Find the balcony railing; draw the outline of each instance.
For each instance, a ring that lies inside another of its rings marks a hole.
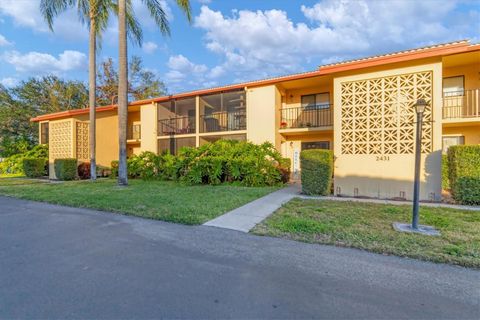
[[[128,127],[127,136],[127,140],[140,140],[141,138],[141,126],[140,124],[136,124]]]
[[[214,132],[231,131],[246,130],[246,109],[241,109],[236,111],[230,112],[215,112],[211,114],[207,115],[200,115],[200,132],[203,133]]]
[[[443,119],[462,118],[473,118],[480,117],[480,89],[475,89],[471,90],[463,90],[461,91],[444,93],[443,102]]]
[[[280,129],[306,128],[315,128],[331,126],[333,125],[332,109],[332,105],[318,105],[320,106],[308,107],[301,107],[287,108],[281,109],[281,118]]]
[[[189,116],[179,117],[159,120],[158,123],[159,135],[163,136],[167,135],[190,134],[195,133],[195,117]]]

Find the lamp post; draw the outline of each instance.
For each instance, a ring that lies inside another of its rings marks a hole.
[[[418,230],[419,208],[420,175],[421,150],[422,134],[423,114],[427,106],[427,102],[423,99],[418,99],[414,106],[417,115],[416,130],[416,137],[415,160],[415,171],[414,180],[413,203],[413,209],[412,226],[411,226],[413,230]]]

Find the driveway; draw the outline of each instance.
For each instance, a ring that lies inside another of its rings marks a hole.
[[[70,208],[0,197],[0,318],[271,318],[420,318],[424,319],[457,318],[479,318],[480,271],[373,254],[357,250],[307,244],[279,239],[255,236],[234,231],[204,226],[191,227],[89,210]]]

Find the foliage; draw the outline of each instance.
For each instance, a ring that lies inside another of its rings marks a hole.
[[[287,163],[283,159],[280,154],[271,143],[266,143],[259,145],[244,141],[224,140],[219,140],[213,143],[208,143],[198,148],[185,148],[180,150],[177,160],[177,167],[180,180],[194,184],[218,184],[224,182],[238,182],[246,186],[257,186],[274,185],[280,183],[282,179],[281,163]]]
[[[257,234],[282,237],[301,241],[359,248],[378,253],[395,255],[439,262],[456,264],[464,266],[480,268],[480,215],[475,211],[419,206],[420,221],[425,224],[433,226],[440,231],[440,236],[433,237],[416,234],[396,232],[392,227],[392,223],[400,221],[409,221],[411,217],[411,206],[323,200],[310,200],[294,199],[286,204],[252,231]]]
[[[478,187],[480,178],[480,145],[458,145],[449,147],[448,151],[449,179],[452,194],[455,200],[463,204],[480,204],[480,199]]]
[[[118,170],[119,162],[116,160],[112,161],[111,162],[111,173],[110,177],[113,178],[119,177],[118,176]]]
[[[176,157],[167,152],[159,155],[147,151],[131,157],[127,160],[128,174],[130,178],[170,180],[178,180],[190,184],[208,184],[215,185],[227,182],[237,182],[246,186],[270,186],[288,182],[290,174],[290,160],[281,157],[272,144],[268,143],[258,145],[248,142],[243,142],[231,140],[220,140],[213,143],[208,143],[198,148],[183,148]],[[112,178],[118,175],[118,161],[112,161]]]
[[[456,190],[454,194],[454,199],[462,204],[467,205],[480,205],[480,177],[470,176],[459,176],[456,182]]]
[[[302,192],[309,195],[319,194],[320,195],[326,195],[330,194],[332,181],[333,169],[333,153],[329,150],[314,149],[310,150],[305,150],[300,153],[301,169]]]
[[[12,174],[17,173],[24,174],[23,167],[23,159],[28,158],[48,159],[48,145],[37,145],[30,150],[20,154],[16,154],[9,157],[3,160],[0,164],[0,173],[7,173]]]
[[[91,171],[90,164],[89,162],[83,162],[78,165],[77,170],[78,177],[83,180],[86,179],[90,179],[91,175]]]
[[[54,167],[56,178],[59,180],[65,180],[63,181],[74,180],[77,176],[77,159],[73,158],[65,158],[61,159],[55,159],[54,162]]]
[[[38,124],[30,122],[31,118],[36,116],[42,114],[73,109],[83,108],[87,105],[88,99],[88,91],[83,83],[76,81],[66,81],[54,76],[46,76],[39,78],[31,78],[27,81],[23,81],[15,87],[8,89],[0,85],[0,156],[7,157],[17,153],[21,153],[35,145],[38,140]]]
[[[29,157],[27,158],[23,158],[23,170],[26,176],[31,178],[35,178],[45,176],[47,173],[46,167],[47,167],[48,160],[45,158],[35,158]]]
[[[135,100],[147,99],[168,94],[164,83],[151,71],[144,68],[142,64],[143,63],[141,58],[137,56],[132,56],[128,69],[129,74],[128,93],[130,99]],[[102,62],[97,73],[98,90],[97,105],[109,105],[115,102],[118,92],[118,74],[112,58],[109,58]]]
[[[444,190],[448,190],[450,189],[449,178],[449,170],[448,159],[448,155],[444,154],[442,156],[441,175],[442,173],[442,189]]]

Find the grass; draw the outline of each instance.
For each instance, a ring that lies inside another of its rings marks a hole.
[[[411,207],[402,205],[392,205],[337,201],[293,199],[256,227],[252,232],[259,235],[265,235],[285,238],[312,243],[317,243],[358,248],[378,253],[408,257],[437,262],[455,264],[467,267],[480,268],[480,212],[440,208],[420,207],[420,223],[434,226],[441,232],[441,236],[433,237],[415,234],[401,233],[393,230],[392,222],[411,222]]]
[[[210,186],[206,185],[188,186],[176,182],[131,180],[128,187],[118,187],[115,180],[105,179],[96,182],[80,181],[53,183],[27,179],[0,179],[0,194],[25,199],[76,207],[89,208],[166,221],[187,224],[200,224],[278,189],[277,187],[246,187],[227,185]]]

